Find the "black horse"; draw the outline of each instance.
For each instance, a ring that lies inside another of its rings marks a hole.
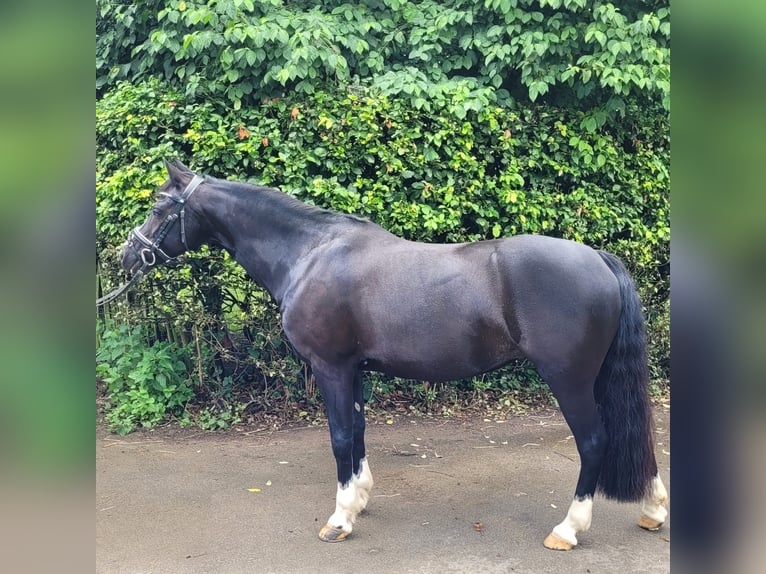
[[[206,243],[226,249],[279,304],[285,333],[300,356],[310,364],[326,406],[338,481],[335,511],[318,534],[323,541],[345,540],[358,514],[366,507],[373,482],[365,452],[362,371],[373,370],[401,377],[439,381],[464,378],[495,369],[520,356],[531,360],[552,390],[575,439],[582,463],[569,514],[543,541],[548,548],[567,550],[577,545],[576,535],[590,527],[593,495],[598,488],[606,497],[643,503],[639,524],[646,529],[658,529],[666,518],[666,491],[659,476],[653,450],[652,419],[648,397],[644,321],[636,290],[623,264],[614,256],[568,240],[529,235],[465,244],[425,244],[403,240],[365,219],[308,206],[277,190],[196,175],[177,161],[166,165],[169,175],[147,221],[132,231],[123,249],[122,265],[128,272],[142,274],[155,265]]]

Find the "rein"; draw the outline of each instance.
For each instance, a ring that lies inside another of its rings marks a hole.
[[[129,282],[126,283],[107,294],[96,300],[96,307],[101,306],[112,301],[139,281],[144,276],[144,269],[142,266],[132,277]]]
[[[144,247],[138,252],[142,262],[141,266],[132,277],[129,282],[96,300],[96,307],[101,306],[113,300],[138,282],[157,261],[157,254],[161,257],[163,263],[173,260],[160,246],[170,231],[174,223],[180,218],[180,226],[181,240],[186,250],[189,250],[186,238],[185,225],[185,209],[187,200],[205,179],[195,174],[180,196],[162,193],[161,195],[167,196],[180,206],[179,213],[170,213],[160,227],[153,242],[140,231],[140,226],[135,227],[129,234],[127,243],[132,247],[135,241]]]

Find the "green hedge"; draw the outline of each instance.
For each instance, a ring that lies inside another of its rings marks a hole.
[[[650,362],[654,384],[666,385],[669,370],[668,297],[669,261],[669,152],[668,117],[661,105],[627,108],[626,119],[596,132],[583,124],[584,112],[545,105],[512,105],[455,112],[461,89],[446,93],[440,108],[427,111],[407,99],[391,98],[367,89],[297,94],[238,109],[212,100],[199,102],[155,79],[135,84],[119,82],[97,102],[97,237],[101,280],[106,291],[122,280],[115,254],[131,227],[143,220],[152,202],[152,193],[165,178],[162,158],[178,157],[200,172],[275,186],[310,203],[363,215],[401,236],[419,241],[469,241],[525,233],[538,233],[574,239],[622,256],[635,278],[645,302],[651,337]],[[132,294],[128,303],[110,304],[102,318],[144,326],[147,342],[169,340],[187,349],[186,364],[200,404],[212,400],[234,415],[236,394],[248,388],[250,408],[268,409],[278,405],[304,405],[315,397],[312,380],[302,364],[292,356],[272,303],[225,254],[202,249],[174,268],[161,268]],[[527,383],[538,391],[540,380],[529,377],[528,366],[522,365],[454,387],[469,392],[491,388],[514,392]],[[425,401],[433,397],[420,385],[374,376],[367,391],[375,401],[397,392],[414,392]]]
[[[455,109],[459,117],[490,102],[504,105],[513,99],[539,101],[594,110],[590,120],[601,125],[605,113],[624,111],[628,102],[670,101],[670,9],[668,0],[623,0],[615,4],[601,0],[384,0],[310,2],[275,0],[217,0],[211,3],[180,0],[97,0],[97,87],[103,89],[120,80],[138,81],[159,76],[178,85],[187,95],[227,101],[236,108],[286,93],[307,95],[332,86],[367,85],[384,94],[408,99],[416,108],[437,111],[445,89],[461,89],[467,96]]]

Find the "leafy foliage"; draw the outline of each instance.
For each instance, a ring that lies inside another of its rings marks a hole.
[[[430,109],[448,93],[463,92],[461,113],[491,102],[505,105],[514,100],[543,101],[557,105],[577,104],[605,114],[624,113],[628,101],[669,103],[669,3],[665,0],[630,0],[617,5],[599,0],[368,0],[356,3],[339,0],[320,4],[277,0],[219,0],[211,2],[140,0],[127,4],[113,0],[97,0],[97,88],[103,89],[121,79],[134,81],[153,76],[163,77],[189,94],[230,101],[237,110],[261,100],[290,93],[309,95],[317,91],[357,85],[370,86],[388,96],[406,96],[417,109]]]
[[[182,359],[183,351],[163,342],[155,342],[149,347],[140,328],[131,329],[125,324],[115,328],[104,330],[97,354],[97,372],[107,384],[113,404],[108,407],[107,421],[110,429],[120,434],[126,434],[139,425],[154,426],[172,412],[178,414],[193,396],[193,392],[186,378],[186,367]]]

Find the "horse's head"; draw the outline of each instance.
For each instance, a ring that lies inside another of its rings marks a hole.
[[[139,271],[143,273],[157,264],[166,262],[191,249],[198,247],[201,242],[200,237],[201,224],[199,216],[189,204],[189,199],[205,178],[195,174],[180,162],[176,161],[172,163],[165,162],[169,178],[158,190],[158,198],[145,222],[131,231],[122,249],[122,265],[125,270],[133,274]]]

